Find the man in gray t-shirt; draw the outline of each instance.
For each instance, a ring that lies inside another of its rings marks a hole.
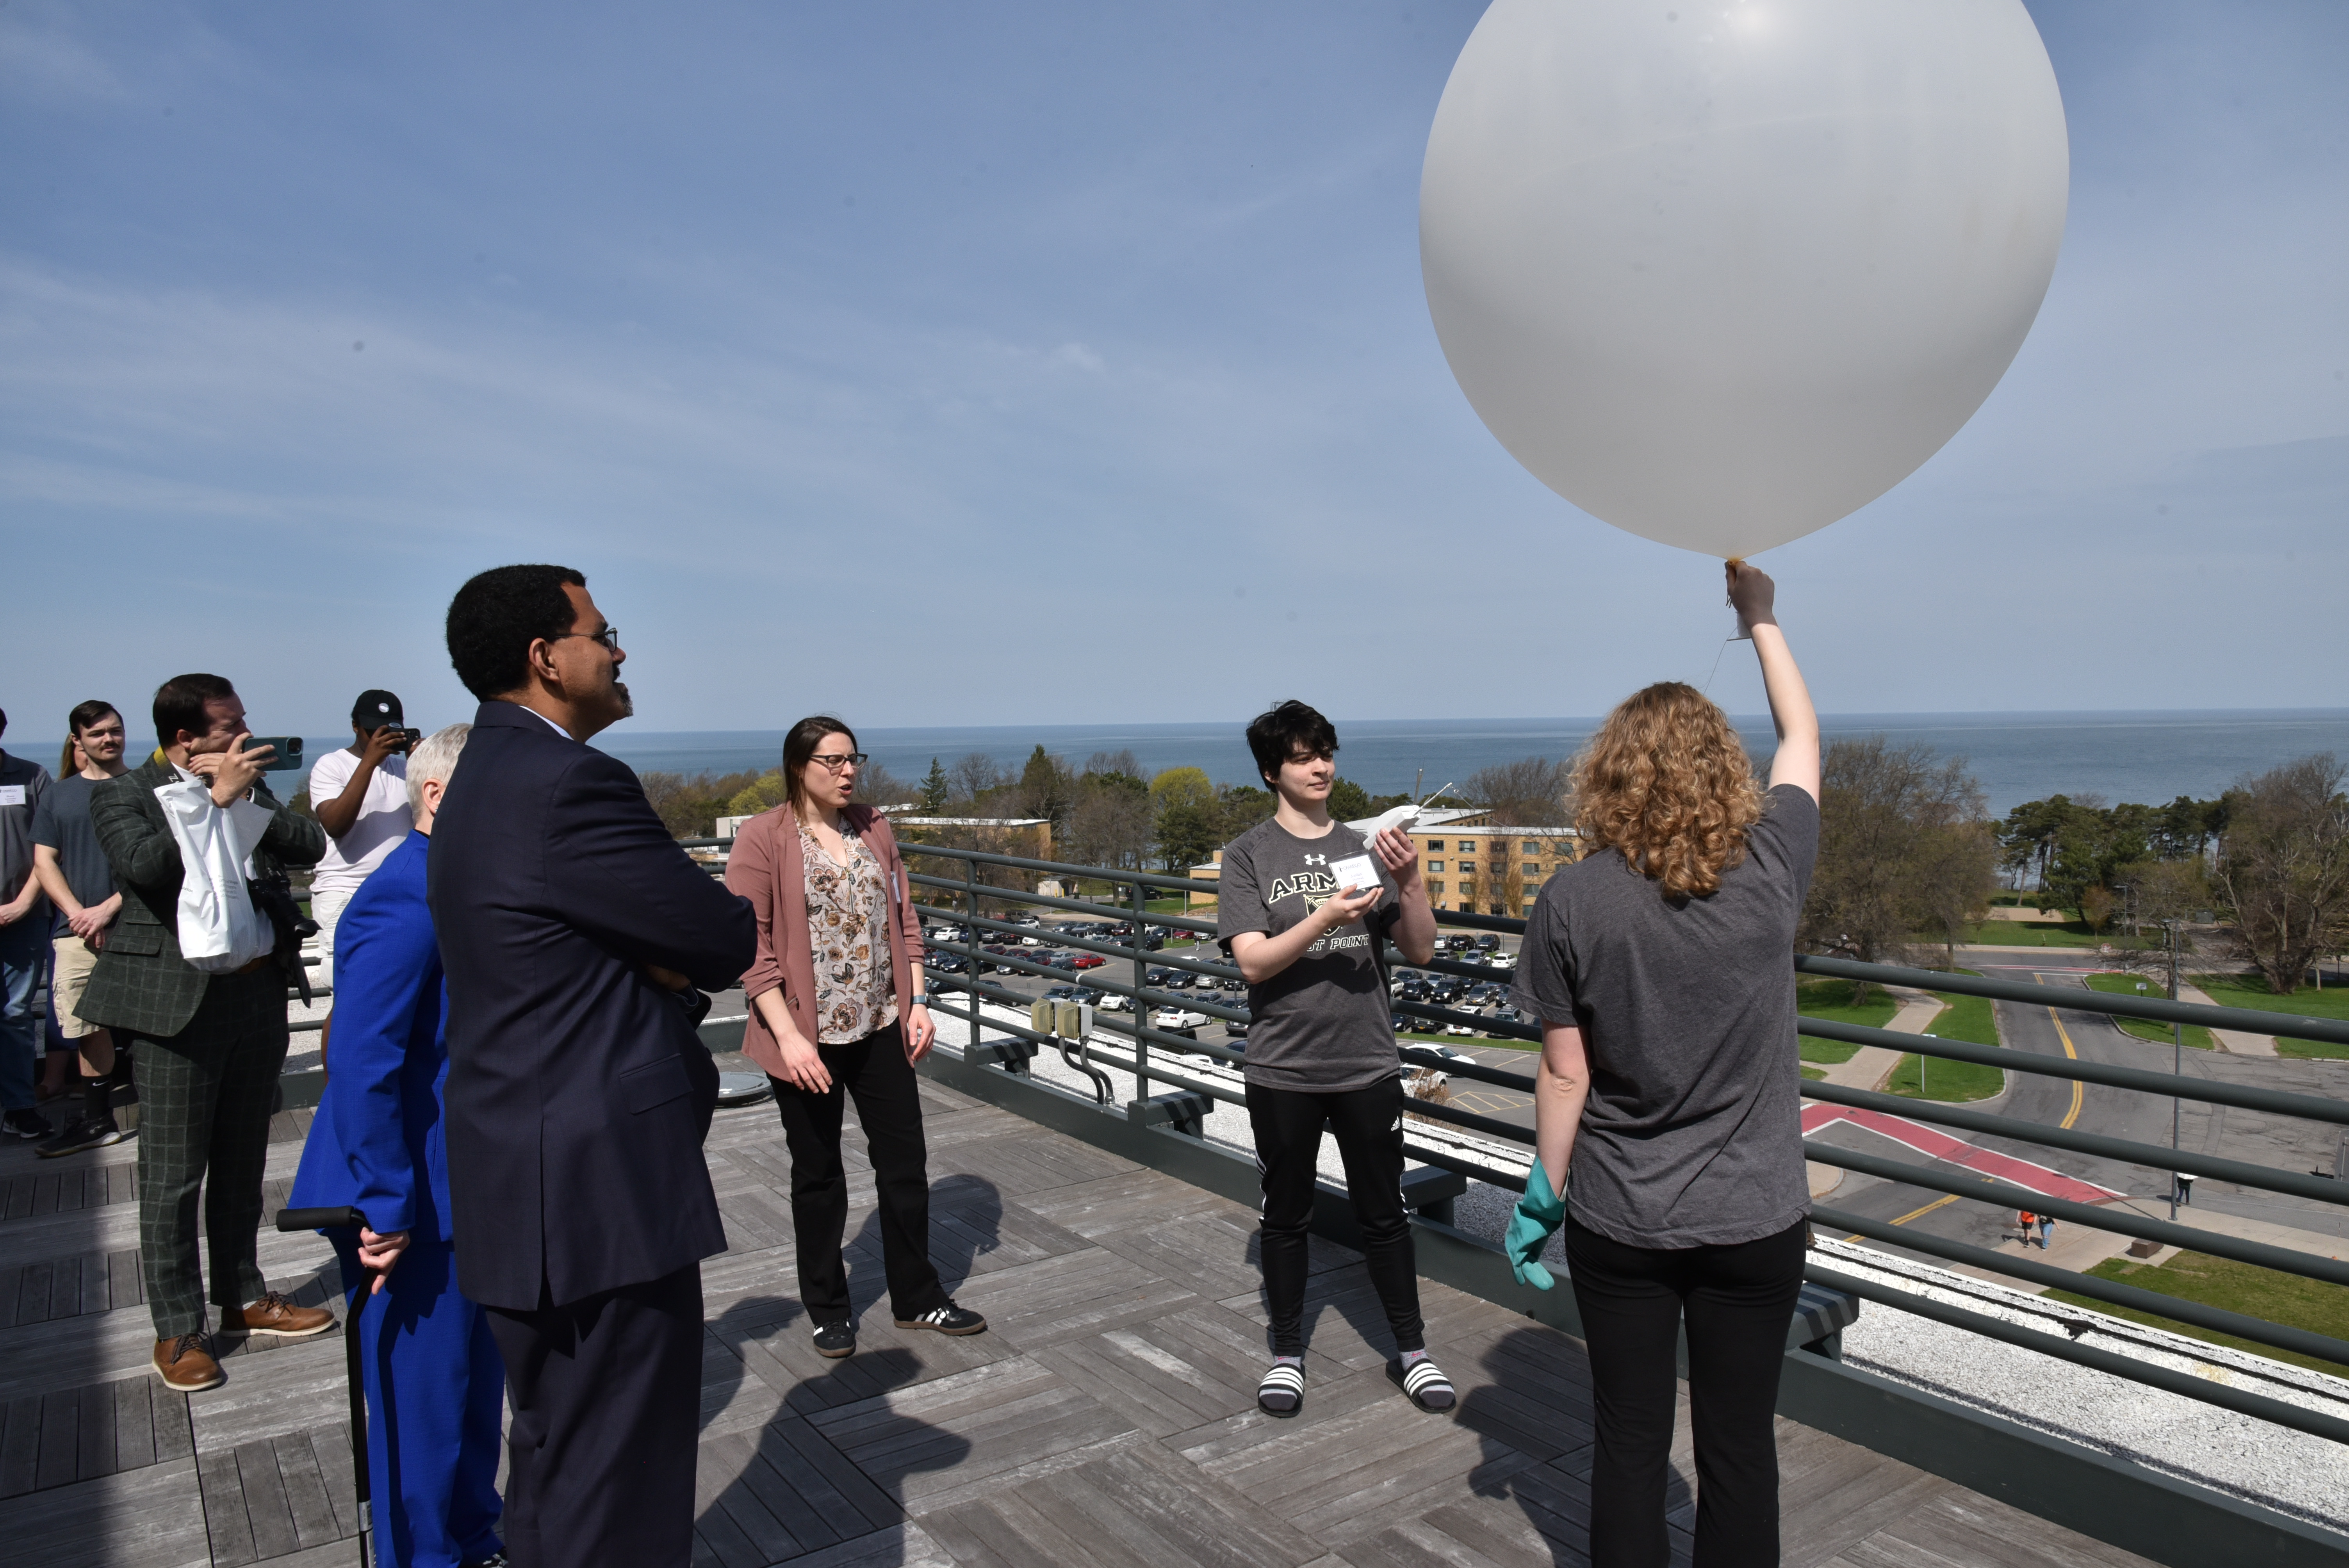
[[[1820,827],[1818,805],[1803,788],[1785,783],[1768,791],[1766,813],[1746,832],[1744,860],[1726,872],[1714,894],[1674,903],[1616,851],[1600,851],[1550,878],[1528,922],[1511,1000],[1530,1017],[1578,1026],[1583,1033],[1591,1077],[1568,1193],[1572,1216],[1586,1228],[1631,1246],[1653,1249],[1729,1244],[1773,1235],[1803,1218],[1808,1208],[1800,1132],[1793,945],[1796,923],[1811,881]]]
[[[36,762],[0,752],[0,1135],[28,1140],[48,1136],[49,1125],[35,1109],[35,1064],[42,1050],[40,1014],[33,1003],[47,967],[50,936],[47,903],[35,875],[31,822],[51,779],[47,770]],[[0,713],[0,733],[5,733],[6,716]]]

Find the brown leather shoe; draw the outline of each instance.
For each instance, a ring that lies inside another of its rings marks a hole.
[[[201,1332],[192,1332],[172,1338],[158,1339],[153,1355],[153,1365],[166,1385],[176,1391],[191,1392],[216,1387],[226,1380],[221,1367],[205,1346],[205,1336]]]
[[[294,1338],[309,1337],[333,1328],[336,1320],[331,1311],[296,1306],[274,1290],[251,1305],[223,1312],[222,1331]]]

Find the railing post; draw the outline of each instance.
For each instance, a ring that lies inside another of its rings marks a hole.
[[[1147,901],[1145,886],[1138,875],[1132,885],[1133,964],[1132,980],[1136,994],[1134,1000],[1136,1088],[1134,1098],[1137,1102],[1147,1102],[1151,1097],[1148,1057],[1149,1043],[1141,1031],[1147,1026],[1147,1005],[1140,994],[1146,989],[1146,954]]]
[[[979,941],[977,861],[966,860],[966,925],[967,944],[972,950],[967,977],[970,983],[967,989],[968,1004],[968,1047],[974,1051],[980,1042],[981,1027],[979,1014],[982,997],[977,986],[982,974],[982,961],[976,955],[982,946]]]

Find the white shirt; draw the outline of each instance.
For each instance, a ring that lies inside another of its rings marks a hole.
[[[405,779],[406,757],[395,755],[382,759],[368,780],[358,815],[349,831],[338,837],[329,834],[326,854],[313,872],[313,891],[352,893],[406,837],[413,822]],[[320,803],[338,799],[358,768],[359,758],[347,748],[337,748],[319,759],[309,771],[308,789],[314,813]]]

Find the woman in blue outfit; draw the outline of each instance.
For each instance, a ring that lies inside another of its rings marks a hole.
[[[407,769],[414,830],[355,893],[340,920],[326,1090],[311,1129],[287,1206],[357,1206],[367,1218],[364,1229],[328,1231],[361,1320],[362,1355],[369,1427],[367,1449],[378,1561],[402,1568],[481,1568],[503,1563],[495,1482],[503,1397],[503,1367],[482,1311],[457,1291],[451,1246],[441,1097],[447,1068],[442,968],[425,893],[430,822],[471,728],[460,724],[440,731],[417,746]]]

